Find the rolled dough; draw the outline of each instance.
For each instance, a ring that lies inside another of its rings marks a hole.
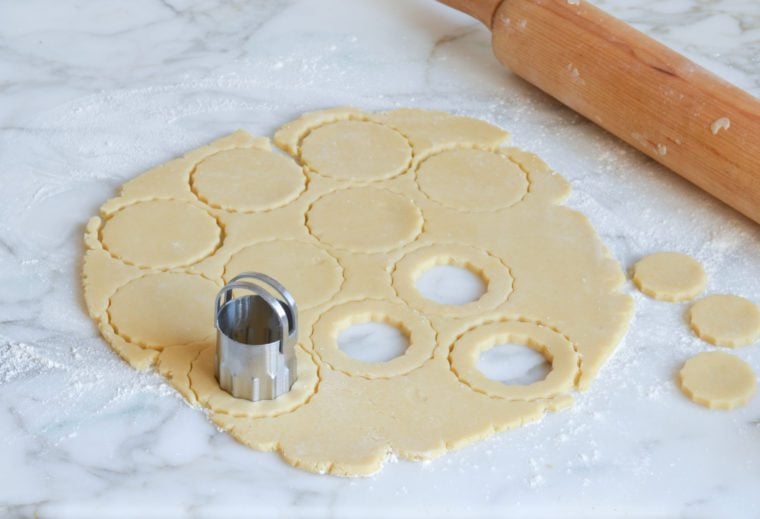
[[[483,121],[439,112],[405,109],[370,114],[348,107],[306,114],[280,128],[274,140],[292,159],[271,151],[270,141],[239,131],[149,171],[124,185],[119,195],[105,202],[87,227],[83,282],[88,311],[113,349],[139,370],[154,366],[190,403],[205,407],[211,420],[244,444],[257,449],[278,451],[287,462],[309,471],[354,476],[377,472],[391,452],[405,459],[427,459],[509,428],[523,425],[571,404],[570,392],[588,387],[626,330],[632,314],[632,299],[619,291],[624,276],[583,216],[560,205],[569,192],[568,184],[536,156],[504,145],[507,133]],[[233,398],[218,388],[214,376],[213,298],[222,283],[244,270],[264,271],[280,280],[295,294],[299,304],[298,380],[292,392],[276,400],[253,403]],[[483,377],[474,365],[478,352],[504,341],[521,342],[543,353],[554,367],[545,380],[525,386],[506,386]],[[384,363],[361,362],[346,355],[337,345],[337,337],[348,325],[370,320],[396,326],[410,341],[405,353]],[[459,306],[428,301],[415,290],[415,279],[427,269],[444,263],[467,268],[483,279],[486,290],[479,300]]]
[[[691,300],[703,291],[707,281],[707,277],[701,265],[689,256],[680,253],[670,252],[662,252],[649,255],[638,261],[633,268],[633,280],[637,287],[645,294],[655,299],[673,302]]]
[[[686,361],[679,373],[679,383],[684,393],[694,402],[712,409],[731,409],[747,403],[755,393],[756,383],[756,377],[749,365],[737,357],[727,353],[714,351],[701,353]]]
[[[689,309],[688,318],[691,327],[696,335],[706,341],[719,346],[734,347],[747,345],[756,341],[760,336],[760,308],[747,299],[735,295],[715,294],[706,297],[698,301]]]

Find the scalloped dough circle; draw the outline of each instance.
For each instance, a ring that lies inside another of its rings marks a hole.
[[[402,257],[395,265],[392,276],[393,285],[399,297],[413,307],[427,314],[440,314],[453,317],[460,317],[479,314],[492,309],[504,302],[512,291],[513,280],[507,267],[497,258],[479,250],[459,244],[436,244],[419,248]],[[440,304],[423,296],[416,288],[416,281],[426,270],[439,265],[453,265],[470,270],[482,279],[486,290],[478,300],[459,305]]]
[[[412,150],[404,136],[392,128],[370,121],[343,120],[317,127],[309,132],[303,140],[300,147],[300,155],[303,162],[310,170],[325,176],[338,179],[374,181],[395,177],[408,169],[412,159]]]
[[[312,338],[316,352],[325,363],[329,364],[332,368],[351,376],[359,376],[369,378],[387,378],[401,375],[421,366],[425,361],[431,358],[436,345],[435,333],[426,319],[413,310],[405,306],[385,301],[366,300],[350,302],[331,308],[321,316],[315,325]],[[360,361],[349,356],[338,348],[338,335],[350,326],[368,322],[378,322],[397,327],[409,339],[409,346],[403,354],[388,361],[373,363]]]
[[[191,183],[196,194],[201,201],[215,208],[243,212],[267,211],[284,205],[295,199],[305,188],[305,177],[301,167],[291,158],[287,158],[274,152],[256,148],[242,148],[222,151],[205,159],[198,164],[191,176]]]
[[[451,367],[460,380],[475,390],[490,396],[510,400],[532,400],[557,396],[572,389],[578,372],[578,356],[570,342],[560,334],[545,327],[532,323],[516,321],[507,321],[481,325],[469,331],[454,344],[450,356]],[[551,366],[551,371],[543,380],[525,385],[510,385],[488,378],[476,367],[480,354],[498,345],[507,343],[517,343],[531,348],[544,355]]]
[[[417,182],[421,190],[432,199],[442,204],[459,210],[480,211],[490,211],[508,207],[520,201],[528,191],[529,184],[527,176],[518,165],[500,153],[472,148],[458,148],[443,151],[433,155],[423,161],[417,171]]]
[[[168,346],[183,345],[201,341],[214,334],[213,315],[213,301],[220,287],[215,283],[197,275],[174,272],[160,272],[145,275],[132,280],[117,290],[111,298],[108,310],[110,321],[117,333],[130,342],[154,349],[161,349]]]
[[[159,269],[186,266],[197,262],[213,253],[218,247],[221,241],[221,230],[215,218],[202,208],[186,202],[171,200],[154,200],[139,202],[126,206],[107,218],[101,230],[101,239],[104,247],[112,254],[128,264],[146,268]]]
[[[733,355],[723,352],[714,351],[701,353],[687,360],[679,372],[679,385],[686,396],[696,403],[712,409],[731,409],[747,403],[755,393],[756,387],[756,377],[750,366],[744,361]]]
[[[263,272],[281,282],[293,295],[302,311],[326,302],[337,293],[343,280],[343,272],[337,260],[324,249],[313,244],[294,240],[273,240],[253,244],[233,254],[225,268],[224,280],[228,281],[240,273],[250,271]]]
[[[353,187],[346,189],[330,192],[313,203],[307,214],[307,223],[313,235],[322,242],[337,248],[357,252],[373,253],[392,250],[412,241],[421,233],[423,222],[422,216],[419,210],[410,199],[387,189],[372,187]]]
[[[716,294],[705,297],[692,305],[688,313],[688,319],[693,332],[702,339],[715,345],[730,347],[735,347],[748,345],[760,338],[760,308],[749,300],[735,295]]]
[[[522,426],[572,403],[571,390],[587,388],[622,336],[632,315],[632,299],[619,290],[625,279],[617,262],[610,256],[584,216],[560,205],[570,186],[535,155],[502,146],[508,133],[482,120],[410,108],[370,114],[348,107],[304,114],[276,131],[274,140],[292,159],[270,152],[268,140],[238,131],[135,177],[101,207],[102,217],[91,217],[85,232],[84,294],[89,313],[112,348],[138,370],[154,366],[191,404],[204,406],[211,421],[248,447],[279,452],[285,461],[304,470],[350,476],[367,475],[380,470],[389,453],[413,460],[432,458],[510,428]],[[246,270],[259,270],[280,280],[295,294],[299,304],[298,378],[293,391],[274,401],[252,403],[221,392],[214,375],[213,301],[222,281]],[[479,349],[506,338],[531,344],[553,360],[553,371],[544,381],[517,389],[467,373]],[[487,280],[489,289],[476,302],[449,306],[423,300],[414,286],[416,273],[427,265],[442,263],[464,266]],[[360,362],[339,349],[336,336],[348,325],[373,319],[398,327],[410,340],[404,354],[384,362]],[[461,184],[464,164],[472,158],[471,179],[483,189]],[[462,154],[458,163],[427,171],[438,162]]]
[[[673,302],[691,300],[703,291],[707,282],[707,277],[700,263],[688,256],[680,253],[670,252],[661,252],[646,256],[637,262],[633,268],[633,281],[641,292],[655,299]]]

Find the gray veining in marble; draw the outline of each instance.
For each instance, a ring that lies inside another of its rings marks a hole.
[[[710,412],[687,401],[673,384],[674,373],[689,356],[713,348],[690,335],[683,318],[686,305],[651,301],[626,285],[637,301],[637,315],[628,335],[590,390],[578,396],[575,408],[547,416],[540,424],[505,433],[428,463],[391,462],[375,477],[353,480],[311,475],[285,465],[275,454],[249,451],[212,427],[200,411],[188,407],[156,374],[135,372],[112,354],[85,314],[79,284],[83,223],[120,184],[147,168],[239,127],[264,135],[300,112],[345,103],[371,109],[418,105],[486,118],[512,131],[515,144],[540,154],[573,184],[569,205],[585,213],[625,269],[649,251],[680,250],[702,261],[710,277],[708,291],[736,293],[760,301],[760,229],[501,68],[491,54],[487,34],[477,23],[430,0],[288,1],[87,0],[76,2],[0,0],[0,505],[3,515],[48,517],[171,516],[449,516],[617,516],[760,517],[760,397],[734,412]],[[760,4],[754,0],[604,0],[597,3],[755,95],[760,95]],[[760,345],[734,351],[760,373]]]

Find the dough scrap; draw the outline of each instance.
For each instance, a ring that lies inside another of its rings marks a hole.
[[[723,352],[702,352],[687,361],[679,372],[679,385],[686,396],[696,403],[712,409],[731,409],[747,403],[755,393],[756,387],[756,377],[750,366],[744,361],[733,355]]]
[[[633,280],[637,287],[645,294],[659,300],[674,302],[691,300],[703,291],[707,282],[707,277],[701,265],[690,257],[680,253],[672,252],[662,252],[649,255],[638,261],[633,268]]]
[[[735,295],[716,294],[707,296],[693,304],[688,312],[688,320],[692,330],[700,338],[715,345],[730,347],[735,347],[748,345],[760,338],[760,308],[747,299]]]
[[[248,447],[279,452],[288,463],[309,471],[348,476],[368,475],[380,469],[390,452],[406,459],[428,459],[509,428],[524,425],[572,404],[572,389],[586,389],[624,334],[632,315],[632,299],[619,291],[626,278],[583,216],[560,205],[570,192],[568,184],[535,155],[503,145],[508,133],[488,123],[463,116],[413,109],[368,113],[348,107],[304,114],[275,132],[275,142],[297,162],[275,155],[267,140],[239,131],[153,169],[128,182],[87,224],[83,282],[88,310],[110,347],[137,369],[155,368],[192,404],[207,407],[209,419]],[[274,276],[295,293],[299,303],[298,381],[295,389],[278,400],[254,403],[233,398],[219,389],[214,377],[213,297],[224,281],[245,270],[261,270]],[[527,343],[553,359],[553,370],[546,380],[519,388],[484,379],[471,365],[477,350],[507,339]],[[337,346],[337,334],[349,324],[375,319],[398,326],[410,339],[406,353],[387,362],[365,363],[346,356]],[[457,264],[484,278],[488,288],[478,301],[456,306],[427,301],[413,287],[419,273],[436,264]],[[346,127],[389,136],[361,144],[364,151],[391,148],[387,157],[346,158],[320,164],[319,133],[325,146],[347,142]],[[490,166],[471,172],[472,186],[462,184],[464,156]],[[159,211],[117,223],[134,208],[155,203]],[[258,182],[256,197],[241,196],[254,179]],[[477,190],[493,180],[493,193],[486,189],[479,204]],[[258,167],[271,162],[277,174],[268,174]]]

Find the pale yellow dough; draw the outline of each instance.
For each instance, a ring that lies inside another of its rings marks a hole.
[[[523,198],[527,192],[528,186],[527,176],[517,164],[501,153],[476,149],[456,148],[442,151],[425,159],[420,165],[417,171],[417,181],[420,189],[432,199],[455,209],[463,209],[473,211],[488,211],[509,207]]]
[[[293,201],[305,188],[305,176],[300,166],[291,158],[286,158],[268,151],[254,148],[243,148],[223,151],[206,158],[197,165],[191,176],[191,184],[198,198],[212,207],[235,211],[262,211],[274,209]]]
[[[712,409],[731,409],[747,403],[755,393],[756,387],[756,377],[749,365],[734,355],[718,351],[701,353],[686,361],[679,373],[679,384],[684,393],[694,402]]]
[[[703,291],[707,281],[707,277],[701,265],[689,256],[680,253],[670,252],[662,252],[649,255],[638,261],[633,268],[633,281],[642,292],[651,297],[660,300],[673,302],[691,300]]]
[[[326,124],[308,132],[301,145],[301,160],[313,172],[339,179],[366,180],[370,181],[386,179],[401,174],[409,167],[412,157],[412,150],[404,136],[397,131],[378,123],[367,121],[344,120]]]
[[[696,302],[688,311],[689,324],[696,335],[706,341],[719,346],[736,347],[750,344],[760,338],[760,308],[747,299],[733,295],[715,294],[706,297]]]
[[[147,267],[161,268],[178,267],[193,263],[213,253],[221,242],[221,229],[215,218],[204,209],[188,203],[170,200],[153,200],[137,202],[109,215],[101,230],[101,238],[104,248],[117,258],[129,264]],[[159,227],[154,223],[159,221],[163,223]]]
[[[624,333],[632,315],[632,299],[619,291],[625,277],[583,216],[560,205],[569,192],[567,183],[534,155],[504,145],[507,133],[489,123],[466,117],[409,108],[371,114],[349,107],[305,114],[276,131],[275,141],[292,159],[272,151],[268,140],[239,131],[151,170],[124,185],[118,197],[107,200],[87,227],[83,280],[88,311],[113,349],[139,370],[154,366],[190,403],[207,408],[210,419],[241,442],[256,449],[278,451],[287,462],[309,471],[354,476],[377,472],[391,452],[407,460],[431,458],[503,430],[533,422],[572,403],[571,391],[588,387]],[[218,388],[214,376],[213,298],[224,281],[245,270],[262,271],[282,280],[299,302],[298,382],[291,392],[275,401],[254,403],[234,398]],[[543,352],[554,368],[545,380],[525,386],[507,386],[484,377],[474,366],[479,352],[504,341],[520,342]],[[368,363],[350,358],[337,347],[337,335],[350,324],[373,320],[397,326],[410,341],[404,354],[386,362]],[[458,306],[444,305],[423,298],[414,283],[427,268],[443,264],[459,265],[482,277],[486,291],[477,301]]]

